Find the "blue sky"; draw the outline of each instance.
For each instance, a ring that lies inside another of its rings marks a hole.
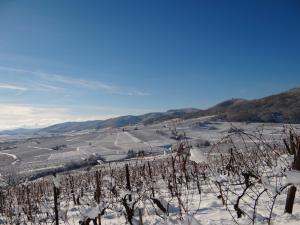
[[[250,99],[257,98],[289,89],[300,85],[300,1],[255,0],[249,1],[151,0],[124,1],[126,0],[80,1],[53,0],[45,1],[19,1],[0,0],[0,129],[7,129],[17,127],[37,127],[60,122],[74,120],[102,119],[125,114],[141,114],[146,112],[188,107],[206,108],[226,99],[238,97]]]

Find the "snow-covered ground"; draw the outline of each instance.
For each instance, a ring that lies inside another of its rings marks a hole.
[[[293,215],[283,214],[287,189],[283,186],[290,183],[299,184],[300,178],[298,171],[291,170],[291,157],[282,149],[282,139],[285,135],[282,124],[234,123],[211,122],[202,119],[168,122],[148,126],[130,127],[98,131],[86,131],[63,136],[21,140],[11,143],[1,143],[0,159],[3,158],[4,166],[0,168],[3,177],[19,175],[26,175],[47,170],[61,168],[67,163],[81,161],[91,156],[100,155],[109,162],[94,167],[88,172],[81,170],[64,175],[53,182],[52,178],[47,177],[9,189],[0,190],[0,203],[6,210],[0,212],[0,224],[17,224],[18,220],[27,224],[53,224],[53,185],[60,189],[59,204],[59,215],[61,224],[79,224],[79,220],[91,218],[105,210],[101,218],[101,224],[125,224],[129,209],[135,214],[131,220],[132,224],[140,224],[140,216],[144,225],[161,224],[185,225],[246,224],[269,224],[298,224],[300,219],[300,199],[296,197]],[[161,155],[136,158],[119,162],[112,161],[125,159],[129,150],[158,151]],[[185,147],[191,145],[189,160],[182,154],[169,153],[169,145],[173,149],[180,148],[180,143],[186,143]],[[126,183],[125,165],[129,165],[131,188],[130,191]],[[251,136],[233,135],[235,131],[247,133]],[[185,134],[186,140],[178,141],[175,137]],[[97,182],[96,171],[100,174]],[[54,150],[56,146],[60,146],[58,150]],[[295,131],[300,127],[295,125]],[[100,193],[100,199],[95,197]],[[237,218],[239,212],[242,218]],[[240,197],[239,204],[235,205]]]
[[[216,143],[225,136],[232,127],[255,133],[256,132],[262,132],[268,142],[272,142],[277,139],[281,139],[283,124],[236,123],[216,122],[209,121],[210,118],[206,118],[193,119],[181,121],[169,121],[162,123],[146,126],[129,126],[124,129],[126,130],[118,129],[89,130],[78,132],[74,132],[60,136],[33,138],[22,140],[17,139],[12,142],[6,142],[0,143],[0,153],[6,153],[0,155],[0,160],[2,165],[0,172],[5,174],[5,170],[13,164],[15,170],[29,173],[36,169],[57,167],[59,165],[81,160],[95,154],[99,155],[109,161],[125,159],[129,150],[151,152],[152,150],[163,153],[165,146],[176,146],[178,141],[174,139],[174,130],[179,135],[185,134],[189,141],[193,144],[206,141],[210,142],[211,144]],[[18,158],[12,162],[7,154]],[[57,146],[65,146],[57,150],[52,150]],[[298,124],[293,127],[299,128]],[[78,147],[81,151],[76,151]]]
[[[258,174],[251,178],[249,186],[245,185],[246,178],[237,176],[239,172],[232,173],[229,167],[222,167],[227,163],[226,159],[221,162],[213,161],[199,149],[193,148],[189,157],[175,153],[153,157],[131,159],[127,161],[100,165],[95,167],[90,171],[79,171],[67,174],[44,178],[2,191],[2,204],[5,210],[0,213],[0,224],[16,224],[21,221],[26,221],[26,224],[53,224],[54,212],[53,191],[54,187],[60,190],[58,208],[60,224],[74,225],[91,218],[99,221],[99,214],[101,214],[101,225],[117,225],[128,224],[128,216],[132,211],[131,224],[156,225],[202,225],[265,224],[282,225],[289,224],[294,225],[299,224],[300,216],[300,199],[296,196],[293,215],[285,214],[284,211],[287,189],[280,190],[286,185],[292,183],[296,185],[300,183],[299,171],[289,171],[293,157],[285,154],[273,159],[274,165],[266,165],[262,164],[269,156],[256,159]],[[263,151],[268,150],[261,143],[257,151]],[[238,218],[238,209],[242,211],[241,218]],[[227,168],[227,173],[221,172],[223,168]],[[214,158],[218,154],[212,151]],[[128,187],[127,174],[130,182]],[[25,196],[18,194],[24,192]],[[239,200],[238,208],[235,206]],[[249,163],[247,158],[245,163]],[[126,169],[128,164],[128,174]]]

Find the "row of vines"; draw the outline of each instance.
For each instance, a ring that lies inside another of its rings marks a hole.
[[[107,164],[93,168],[89,171],[80,171],[68,174],[59,174],[10,187],[0,189],[0,224],[10,225],[37,224],[79,224],[84,225],[91,224],[96,225],[105,224],[105,218],[115,217],[122,218],[123,222],[132,225],[148,223],[144,219],[144,215],[151,215],[158,218],[162,221],[170,221],[170,215],[176,215],[178,222],[188,215],[197,225],[195,217],[201,208],[201,200],[209,191],[214,197],[227,210],[236,224],[240,223],[241,219],[251,224],[261,221],[271,224],[274,207],[281,203],[276,201],[279,195],[287,195],[284,210],[288,213],[292,213],[296,189],[297,179],[292,179],[300,169],[300,138],[292,131],[284,132],[279,141],[265,139],[261,132],[250,134],[238,131],[225,137],[219,142],[211,146],[208,152],[198,154],[200,150],[194,148],[187,140],[179,143],[176,153],[154,158],[146,158]]]

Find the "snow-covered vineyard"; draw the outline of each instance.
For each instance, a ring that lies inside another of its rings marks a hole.
[[[89,171],[80,171],[73,173],[44,178],[31,182],[24,183],[17,186],[0,189],[0,224],[64,224],[68,225],[79,224],[103,225],[108,224],[132,224],[136,225],[165,224],[191,225],[208,224],[299,224],[300,218],[300,199],[296,196],[293,200],[293,191],[300,182],[299,162],[300,140],[296,134],[288,132],[282,135],[281,140],[272,142],[266,140],[259,133],[255,135],[238,131],[225,137],[206,152],[193,148],[187,140],[178,144],[177,152],[153,158],[140,158],[123,162],[107,164],[93,168]]]

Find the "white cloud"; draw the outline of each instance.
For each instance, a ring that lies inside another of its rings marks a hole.
[[[32,128],[43,127],[51,125],[68,121],[80,121],[102,119],[106,119],[112,116],[112,115],[87,116],[83,115],[75,115],[71,113],[69,109],[65,108],[48,107],[34,106],[27,105],[5,104],[0,104],[0,130],[12,129],[21,127],[26,128]]]
[[[145,92],[141,92],[137,91],[139,92],[132,92],[134,93],[128,92],[127,96],[128,95],[132,95],[141,96],[148,96],[152,94],[150,93]]]
[[[20,69],[9,67],[4,66],[0,66],[0,69],[6,71],[20,73],[31,73],[31,71]]]
[[[53,74],[42,73],[38,73],[39,76],[46,80],[56,82],[63,83],[68,85],[72,85],[79,86],[92,89],[98,89],[114,93],[117,89],[118,88],[113,86],[97,81],[90,81],[82,79],[71,78],[66,76]]]
[[[28,89],[29,88],[21,86],[10,84],[4,83],[0,83],[0,89],[13,90],[23,91],[27,91]]]
[[[49,74],[41,72],[37,74],[42,78],[49,81],[63,83],[69,85],[73,85],[85,88],[97,90],[101,90],[107,93],[114,94],[132,96],[148,96],[152,94],[148,93],[140,91],[132,91],[127,89],[129,88],[123,88],[107,84],[102,82],[96,81],[88,80],[73,78],[67,76],[54,74]]]
[[[0,130],[5,130],[19,128],[38,128],[60,123],[72,121],[104,120],[115,117],[127,115],[138,115],[150,112],[155,110],[151,109],[129,108],[124,108],[104,106],[87,106],[81,105],[58,107],[54,105],[36,105],[8,104],[0,103]],[[93,115],[89,115],[92,110],[94,113]]]
[[[76,86],[81,88],[85,88],[97,90],[100,90],[106,93],[113,94],[121,95],[134,96],[148,96],[152,94],[146,92],[133,90],[132,88],[125,88],[112,85],[104,83],[105,82],[96,81],[92,80],[80,79],[69,76],[58,74],[48,73],[40,71],[33,71],[21,69],[2,66],[0,66],[0,70],[2,70],[18,74],[27,74],[33,75],[45,81],[51,82],[54,83],[59,83],[72,86]],[[50,86],[54,87],[53,85]]]
[[[65,90],[65,89],[61,87],[48,84],[44,83],[37,82],[39,83],[33,83],[31,88],[32,90],[43,91],[60,91],[60,92]]]

